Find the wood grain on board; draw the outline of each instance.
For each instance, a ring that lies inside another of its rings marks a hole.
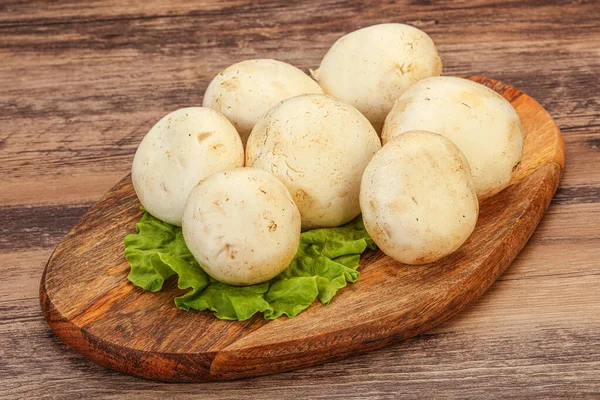
[[[67,2],[8,0],[0,2],[0,249],[0,260],[4,273],[0,285],[0,386],[4,397],[113,398],[152,398],[160,395],[196,398],[276,397],[281,398],[441,397],[450,398],[596,398],[600,388],[600,266],[597,254],[600,247],[600,80],[600,18],[597,1],[525,1],[413,2],[321,1],[210,2],[112,1]],[[225,65],[250,57],[274,57],[304,68],[314,68],[333,41],[347,31],[371,24],[390,21],[410,23],[428,32],[438,45],[447,75],[483,75],[502,80],[531,95],[546,108],[564,133],[568,164],[555,197],[539,227],[516,260],[479,300],[454,318],[426,334],[368,354],[298,371],[240,381],[204,384],[164,385],[126,376],[95,365],[63,344],[46,325],[37,301],[41,273],[53,249],[87,209],[128,172],[136,146],[155,121],[175,108],[199,104],[208,81]]]
[[[560,131],[548,113],[532,98],[507,85],[486,78],[476,77],[472,79],[491,87],[511,102],[522,122],[524,137],[523,158],[508,189],[482,203],[478,223],[469,240],[453,254],[437,262],[422,266],[403,265],[377,251],[366,255],[361,262],[361,280],[343,291],[326,307],[317,303],[293,319],[283,318],[267,322],[259,314],[244,323],[217,320],[208,312],[186,312],[176,308],[171,300],[182,293],[173,282],[159,294],[147,292],[133,286],[127,279],[129,268],[124,256],[123,237],[132,232],[141,215],[140,206],[128,175],[84,215],[53,253],[44,272],[40,288],[40,300],[47,321],[57,335],[79,352],[102,365],[144,378],[180,382],[197,382],[243,378],[291,370],[366,352],[427,331],[450,318],[480,296],[508,266],[521,250],[540,221],[556,191],[564,165],[564,143]]]

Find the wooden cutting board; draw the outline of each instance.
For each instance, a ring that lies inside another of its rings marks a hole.
[[[293,319],[282,318],[267,322],[258,315],[245,322],[219,321],[210,312],[183,311],[176,308],[172,299],[182,293],[172,278],[160,293],[150,293],[135,287],[127,281],[129,267],[124,257],[124,236],[133,232],[142,212],[128,175],[85,214],[56,249],[47,264],[41,281],[40,300],[46,320],[57,335],[76,350],[95,362],[128,374],[165,381],[195,381],[224,380],[268,374],[319,364],[384,346],[419,334],[447,320],[480,296],[508,266],[522,249],[544,214],[556,190],[564,165],[564,144],[560,131],[548,113],[533,99],[512,87],[490,79],[474,77],[472,79],[494,89],[510,101],[520,115],[525,135],[523,160],[510,187],[482,203],[479,220],[472,236],[456,253],[436,263],[420,266],[409,266],[398,263],[379,252],[368,253],[363,257],[360,281],[341,290],[328,306],[316,303]]]

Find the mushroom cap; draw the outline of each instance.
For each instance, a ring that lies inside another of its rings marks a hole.
[[[457,250],[468,238],[474,229],[478,218],[479,206],[468,163],[464,156],[452,142],[440,135],[424,131],[411,131],[392,139],[373,158],[365,170],[361,183],[360,202],[364,224],[367,231],[382,251],[397,261],[408,264],[422,264],[435,261]]]
[[[298,68],[280,61],[269,59],[258,59],[239,62],[228,67],[217,75],[211,82],[204,93],[203,106],[212,108],[224,114],[235,126],[245,144],[252,129],[260,117],[279,102],[288,98],[307,93],[323,93],[318,83]]]
[[[431,38],[424,32],[412,26],[395,23],[387,23],[368,27],[354,31],[338,39],[324,57],[319,68],[314,74],[325,93],[347,102],[355,107],[366,116],[378,132],[381,132],[384,121],[395,101],[409,86],[422,79],[442,74],[442,63],[435,45]]]
[[[299,246],[301,225],[299,212],[285,186],[272,175],[265,171],[253,168],[238,168],[218,172],[207,177],[192,190],[188,199],[183,217],[183,234],[186,245],[204,270],[210,275],[221,282],[233,285],[248,285],[264,282],[274,277],[287,268],[297,252]]]
[[[382,139],[384,144],[392,138],[411,130],[426,130],[440,134],[451,140],[463,152],[470,164],[476,190],[480,198],[489,197],[507,187],[522,158],[523,146],[523,134],[520,118],[510,103],[501,95],[481,84],[465,79],[453,77],[432,77],[418,82],[406,91],[397,101],[386,120],[382,135]]]
[[[168,223],[180,226],[186,200],[191,190],[200,180],[213,173],[221,170],[243,166],[244,160],[244,150],[240,139],[234,127],[223,115],[209,108],[193,107],[176,110],[164,117],[153,126],[143,139],[136,152],[132,167],[132,180],[137,195],[141,203],[150,214]]]
[[[246,148],[246,165],[263,169],[272,173],[286,185],[301,213],[303,229],[339,226],[351,220],[360,213],[359,200],[360,180],[365,167],[381,146],[378,135],[365,117],[352,106],[337,99],[324,95],[310,94],[287,99],[273,108],[257,123],[250,136]]]

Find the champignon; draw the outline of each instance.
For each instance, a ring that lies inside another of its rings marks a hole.
[[[365,117],[351,105],[329,96],[313,94],[298,96],[281,102],[258,121],[249,138],[246,148],[246,165],[263,169],[272,173],[286,185],[301,213],[303,229],[339,226],[351,220],[360,213],[359,200],[360,180],[365,167],[381,146],[378,135]]]
[[[212,108],[224,114],[235,126],[245,144],[248,136],[259,118],[279,102],[288,98],[307,93],[322,93],[320,86],[310,77],[299,69],[291,65],[280,61],[269,59],[258,59],[239,62],[228,67],[217,75],[208,86],[204,95],[203,106]]]
[[[243,166],[244,160],[244,150],[239,136],[234,127],[223,115],[209,108],[193,107],[180,109],[169,114],[156,123],[143,139],[136,152],[132,167],[132,181],[139,200],[149,213],[162,220],[180,227],[185,203],[191,190],[199,181],[212,173],[225,169]]]
[[[249,285],[264,282],[274,277],[287,268],[298,250],[301,225],[299,212],[287,189],[277,178],[265,171],[253,168],[240,168],[218,172],[207,177],[192,190],[188,199],[183,217],[183,236],[187,246],[202,268],[211,276],[221,282],[233,285]]]
[[[440,135],[424,131],[410,131],[392,139],[375,155],[365,170],[362,180],[360,195],[360,205],[366,230],[383,252],[397,261],[408,264],[422,264],[435,261],[457,250],[467,239],[473,231],[478,217],[479,207],[467,160],[457,147],[449,140]]]
[[[500,191],[509,185],[512,176],[521,161],[523,149],[523,133],[519,115],[507,100],[499,94],[483,85],[466,79],[451,77],[432,77],[418,82],[406,91],[397,101],[386,120],[382,135],[382,139],[384,144],[392,138],[412,130],[425,130],[441,134],[455,143],[469,161],[476,190],[480,198],[488,197]]]
[[[362,112],[369,120],[378,132],[381,131],[385,118],[396,100],[409,86],[422,79],[442,74],[442,63],[434,43],[426,33],[412,26],[395,23],[388,23],[368,27],[352,32],[340,38],[328,51],[321,62],[319,69],[312,74],[326,93],[349,103]]]

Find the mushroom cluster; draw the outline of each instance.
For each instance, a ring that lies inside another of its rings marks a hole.
[[[135,190],[145,210],[161,220],[182,227],[185,242],[201,267],[213,278],[232,285],[248,285],[267,281],[286,269],[298,250],[300,230],[341,226],[361,214],[368,233],[383,252],[403,264],[431,263],[456,251],[468,239],[476,226],[480,200],[507,188],[523,154],[523,134],[519,116],[507,100],[489,88],[469,80],[442,76],[442,63],[434,42],[425,32],[404,24],[383,24],[360,29],[339,38],[327,52],[312,77],[290,64],[270,59],[247,60],[231,65],[216,75],[205,90],[202,107],[183,108],[166,115],[146,134],[135,155],[131,174]]]

